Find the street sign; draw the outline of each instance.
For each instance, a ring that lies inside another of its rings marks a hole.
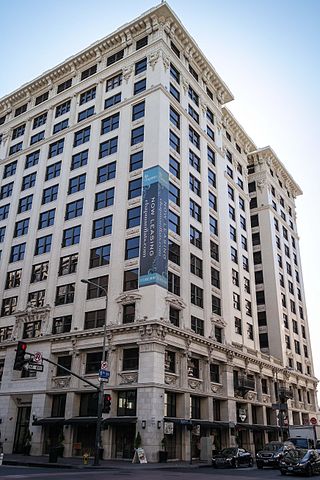
[[[109,379],[110,375],[110,371],[102,369],[100,369],[99,372],[99,377],[102,379]]]
[[[318,421],[317,423],[317,418],[315,417],[311,417],[310,420],[310,424],[313,425],[317,425]]]
[[[42,363],[42,353],[40,352],[35,352],[35,353],[33,357],[33,363],[40,364]]]
[[[101,361],[101,370],[108,370],[108,362],[106,361]]]
[[[30,363],[26,365],[26,368],[29,370],[43,372],[44,367],[43,364],[34,363],[30,362]]]

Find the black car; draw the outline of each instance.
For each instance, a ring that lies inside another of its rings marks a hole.
[[[226,448],[216,454],[212,459],[212,464],[215,468],[224,467],[230,467],[237,468],[241,466],[246,466],[253,467],[253,458],[252,454],[248,451],[242,448],[235,447],[233,448]]]
[[[296,449],[292,449],[285,452],[279,466],[280,466],[280,471],[282,475],[291,474],[304,474],[308,476],[315,474],[320,473],[320,456],[317,450]]]
[[[265,445],[261,451],[257,452],[256,457],[257,469],[261,469],[266,466],[269,467],[278,467],[280,461],[283,456],[284,452],[284,444],[280,442],[273,441]]]

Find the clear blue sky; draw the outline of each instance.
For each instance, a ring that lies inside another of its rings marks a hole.
[[[199,0],[195,1],[173,0],[168,2],[234,94],[235,100],[229,107],[259,147],[270,144],[305,193],[297,201],[303,269],[316,372],[320,378],[320,349],[318,345],[320,334],[320,284],[318,276],[320,271],[319,250],[320,229],[319,196],[320,163],[318,150],[320,98],[320,67],[319,62],[320,40],[320,0]],[[51,2],[41,0],[3,0],[1,7],[1,31],[0,56],[1,60],[0,97],[8,93],[131,20],[159,2],[149,0],[122,0],[118,2],[104,0],[55,0]]]

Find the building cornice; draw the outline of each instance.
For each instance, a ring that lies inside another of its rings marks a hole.
[[[186,58],[192,60],[202,74],[203,81],[212,85],[221,103],[225,103],[234,99],[231,92],[201,51],[175,14],[165,1],[140,16],[131,22],[124,25],[111,34],[96,42],[75,55],[70,57],[52,69],[45,72],[30,82],[23,85],[16,90],[0,99],[0,114],[9,113],[15,106],[29,101],[31,97],[45,90],[51,90],[54,84],[68,77],[73,77],[77,75],[77,71],[86,67],[95,62],[100,62],[107,53],[119,48],[124,48],[131,45],[135,37],[161,30],[173,39],[177,39],[183,48]]]
[[[233,133],[234,138],[242,144],[245,150],[246,154],[257,150],[257,146],[255,145],[253,141],[248,135],[244,129],[236,119],[227,107],[222,107],[223,120],[224,126]]]
[[[285,186],[292,194],[294,198],[297,196],[302,195],[302,191],[298,184],[295,182],[293,178],[270,146],[267,146],[251,152],[248,156],[249,163],[253,163],[255,164],[260,163],[265,163],[276,172],[278,176],[283,182]]]

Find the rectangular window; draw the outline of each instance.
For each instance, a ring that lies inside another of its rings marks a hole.
[[[66,205],[65,220],[69,220],[70,219],[75,218],[82,215],[83,209],[83,204],[84,200],[82,199],[80,199],[73,202],[71,202]]]
[[[52,239],[52,235],[48,235],[36,239],[35,251],[34,255],[38,255],[50,252],[51,248]]]
[[[53,126],[53,134],[55,134],[67,128],[68,128],[69,124],[69,119],[64,119],[64,120],[58,123]]]
[[[77,132],[76,131],[74,135],[74,139],[73,146],[75,147],[87,142],[90,140],[90,135],[91,127],[89,126]]]
[[[180,189],[170,182],[169,183],[169,200],[179,206],[180,204]]]
[[[45,290],[40,290],[42,291],[37,291],[29,293],[28,298],[28,303],[30,303],[32,307],[40,307],[44,306],[45,292]]]
[[[171,240],[169,238],[168,245],[168,256],[169,260],[178,265],[180,265],[180,246]]]
[[[210,169],[208,169],[208,181],[209,185],[210,185],[215,188],[216,186],[216,176],[215,172],[214,172]]]
[[[195,333],[199,335],[204,336],[204,321],[194,316],[191,316],[191,328]]]
[[[170,107],[170,111],[169,118],[171,123],[178,129],[180,129],[180,115],[171,105]]]
[[[190,243],[197,247],[197,248],[202,249],[202,233],[192,226],[190,226]]]
[[[112,154],[117,152],[118,144],[118,137],[115,137],[101,143],[99,149],[99,159],[108,156],[112,155]]]
[[[71,166],[71,170],[73,170],[82,166],[86,165],[88,160],[88,150],[84,150],[84,151],[78,153],[72,156]]]
[[[43,190],[42,200],[42,204],[45,204],[50,202],[56,200],[58,195],[58,191],[59,185],[55,185],[51,187],[49,187]],[[26,199],[30,198],[30,195],[29,197],[25,197]],[[31,197],[31,205],[32,203],[32,195]]]
[[[35,105],[40,105],[38,104],[42,103],[47,100],[49,96],[49,92],[46,92],[36,97],[35,101]]]
[[[88,90],[84,92],[80,95],[79,105],[82,105],[96,98],[96,87],[93,87]]]
[[[210,381],[215,383],[219,383],[220,382],[219,365],[210,363]]]
[[[97,64],[96,64],[85,70],[81,73],[81,81],[95,74],[97,70]]]
[[[134,171],[143,167],[143,151],[138,151],[140,152],[136,152],[130,156],[130,161],[129,172]]]
[[[146,90],[146,79],[143,79],[135,83],[134,84],[134,90],[133,94],[136,95]]]
[[[218,223],[217,219],[209,215],[209,224],[210,232],[217,236],[218,234]]]
[[[175,158],[170,155],[169,156],[169,170],[171,174],[173,174],[176,178],[180,179],[180,164]]]
[[[138,286],[138,269],[131,269],[133,270],[128,270],[124,271],[123,291],[137,290]]]
[[[214,132],[207,124],[207,135],[214,141],[215,141],[215,137]]]
[[[179,85],[180,81],[180,73],[176,67],[171,63],[170,64],[170,75]]]
[[[54,224],[55,216],[55,209],[54,209],[40,213],[38,225],[38,229],[46,228]]]
[[[25,235],[28,233],[29,225],[29,218],[23,218],[25,219],[21,220],[15,224],[13,237],[15,238],[18,237],[22,237],[20,236]]]
[[[113,130],[117,129],[119,126],[120,117],[120,113],[117,113],[113,115],[106,118],[101,121],[101,135],[108,133]]]
[[[62,247],[66,247],[71,245],[78,244],[80,241],[81,226],[80,225],[66,229],[63,231],[62,242]]]
[[[78,118],[78,122],[82,121],[94,115],[95,111],[94,110],[94,106],[91,106],[91,107],[87,109],[80,112],[79,111]]]
[[[12,182],[2,186],[0,190],[0,200],[4,199],[5,198],[10,197],[12,194],[14,182]]]
[[[189,174],[189,184],[190,190],[191,190],[197,195],[200,197],[201,197],[201,182],[196,177],[191,174]]]
[[[92,238],[99,238],[106,235],[110,235],[112,232],[112,219],[113,219],[112,215],[105,217],[94,220],[93,224],[92,233]]]
[[[37,265],[32,265],[32,269],[30,283],[33,283],[42,282],[48,278],[49,262],[44,262],[40,263],[35,264]]]
[[[188,112],[192,119],[193,118],[199,125],[199,115],[193,107],[189,104],[188,107]]]
[[[211,285],[219,289],[220,289],[220,272],[216,269],[212,267],[211,268]]]
[[[190,215],[194,218],[201,223],[201,205],[200,207],[197,203],[190,199],[189,207]]]
[[[85,314],[85,318],[84,329],[87,330],[87,329],[100,328],[104,326],[105,318],[105,311],[103,308],[102,310],[98,310],[87,312]],[[100,364],[99,367],[100,369]]]
[[[20,136],[24,135],[25,129],[26,124],[25,123],[13,129],[12,136],[12,140],[13,140],[20,137]]]
[[[176,295],[180,296],[180,277],[170,271],[168,271],[168,291],[175,294]]]
[[[19,200],[18,212],[16,213],[21,213],[30,210],[32,206],[33,196],[34,195],[29,195],[25,197],[24,197]],[[5,206],[0,208],[0,218],[1,220],[5,218],[7,218],[9,210],[9,205],[5,205]],[[8,207],[6,216],[3,217],[2,209],[6,209],[6,207]]]
[[[20,115],[25,112],[26,112],[27,108],[27,103],[23,105],[17,108],[16,108],[15,112],[14,117],[16,117]]]
[[[60,176],[61,170],[61,168],[62,162],[60,161],[46,167],[46,174],[45,179],[46,181],[56,177],[59,176]]]
[[[192,254],[190,254],[190,269],[191,273],[192,273],[200,278],[204,277],[203,276],[203,263],[201,259]]]
[[[67,316],[57,317],[53,318],[53,328],[52,332],[53,334],[64,333],[70,332],[71,328],[72,319],[72,315],[65,315]]]
[[[207,156],[208,160],[211,164],[215,166],[215,153],[208,145],[207,150]]]
[[[189,150],[189,161],[190,165],[194,168],[200,173],[200,163],[201,165],[200,158],[191,150]]]
[[[146,57],[142,59],[135,63],[135,75],[137,75],[147,70],[147,59]]]
[[[107,58],[107,66],[109,66],[121,60],[124,56],[124,49],[121,50],[115,53]]]
[[[217,198],[210,190],[208,193],[209,207],[216,211],[217,211]]]
[[[64,139],[61,139],[49,145],[49,151],[48,158],[51,158],[58,155],[62,153],[64,148]]]
[[[237,249],[233,247],[231,247],[231,259],[234,263],[238,263],[238,260]]]
[[[36,177],[37,173],[35,171],[34,173],[27,175],[23,177],[22,182],[21,190],[23,191],[34,186],[36,181]]]
[[[191,283],[191,303],[199,307],[203,308],[203,289]]]
[[[108,275],[104,275],[104,276],[92,278],[90,280],[92,283],[87,284],[87,299],[99,298],[105,296],[107,292],[105,292],[108,288]]]
[[[105,265],[109,265],[110,261],[110,256],[111,246],[110,244],[108,245],[101,246],[91,249],[90,251],[90,255],[89,268],[93,268]]]
[[[72,101],[68,100],[63,103],[57,106],[56,109],[55,118],[56,118],[64,114],[69,112],[70,110],[71,102]]]
[[[116,162],[112,162],[108,164],[98,168],[97,177],[97,184],[113,179],[116,175]]]
[[[132,208],[127,210],[127,222],[126,227],[127,229],[139,226],[140,224],[141,208],[139,205],[138,207]]]
[[[200,136],[190,125],[189,127],[189,138],[190,142],[194,145],[199,149],[200,149]]]
[[[59,84],[57,88],[57,94],[62,93],[60,92],[64,91],[72,86],[72,78],[71,78]]]
[[[125,245],[125,259],[127,260],[133,258],[139,257],[139,252],[140,238],[138,235],[137,237],[133,237],[126,240]]]
[[[219,247],[216,243],[211,240],[210,241],[210,254],[211,258],[217,261],[219,261]]]
[[[146,36],[140,39],[136,42],[136,50],[138,50],[142,48],[148,44],[148,36]]]
[[[17,153],[22,150],[23,142],[20,142],[10,147],[9,152],[9,156],[14,154]]]
[[[143,125],[136,128],[131,131],[131,144],[132,146],[142,142],[144,141],[144,127]]]
[[[114,201],[114,188],[110,188],[100,192],[96,193],[95,198],[95,205],[94,209],[96,210],[108,207],[109,206],[113,205]]]
[[[5,289],[9,289],[18,287],[21,285],[21,281],[22,269],[16,269],[18,270],[11,271],[7,273],[5,288]]]
[[[86,174],[82,174],[82,175],[77,176],[70,179],[69,181],[68,194],[71,194],[85,189],[86,179]]]
[[[179,103],[180,101],[180,92],[176,89],[172,83],[170,83],[170,93]]]
[[[63,285],[56,287],[56,292],[55,305],[61,305],[66,304],[73,303],[74,300],[75,284],[73,283],[69,284]]]
[[[134,121],[144,117],[145,113],[145,101],[139,103],[134,105],[132,108],[132,121]]]
[[[66,256],[60,258],[59,271],[59,276],[68,275],[76,272],[77,268],[78,260],[78,253]]]
[[[177,309],[171,306],[169,308],[169,319],[172,324],[178,327],[179,327],[180,323],[179,321],[180,317],[180,310]]]
[[[188,95],[191,100],[198,106],[199,106],[199,97],[198,95],[190,85],[189,86],[188,91]]]
[[[119,93],[115,95],[110,97],[105,100],[104,109],[106,109],[110,108],[115,105],[121,102],[121,93]]]
[[[122,73],[120,73],[108,79],[106,83],[106,92],[107,92],[121,85],[122,81]]]
[[[142,178],[138,178],[129,182],[128,189],[128,199],[136,198],[137,197],[141,195],[142,189]]]
[[[5,165],[3,175],[3,179],[7,178],[15,174],[16,172],[17,165],[17,161],[14,161],[9,164]]]
[[[13,296],[15,297],[4,298],[2,302],[1,315],[2,316],[8,316],[14,314],[15,310],[16,312],[18,298],[17,296]]]

